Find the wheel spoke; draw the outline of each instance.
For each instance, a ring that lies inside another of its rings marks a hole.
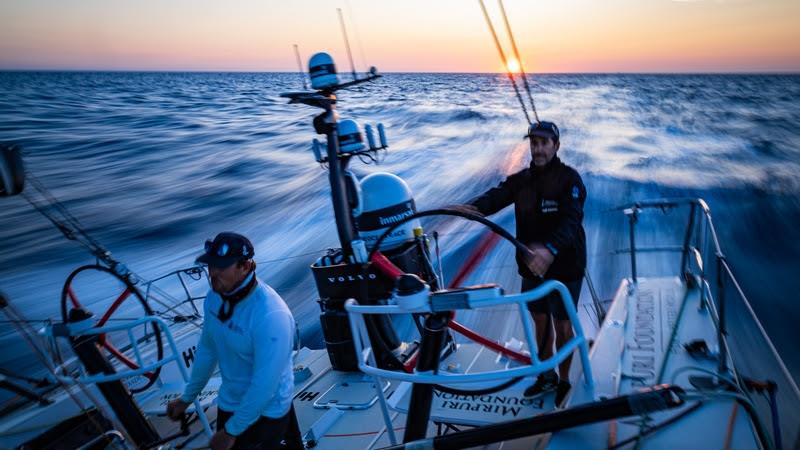
[[[111,305],[102,317],[97,323],[96,326],[103,326],[117,309],[132,292],[126,288],[117,298]]]
[[[107,340],[103,339],[102,345],[113,355],[124,364],[130,368],[135,370],[140,367],[137,363],[131,360]],[[153,379],[154,373],[149,372],[142,374],[149,379]]]

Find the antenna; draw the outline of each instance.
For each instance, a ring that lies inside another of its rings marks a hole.
[[[499,5],[510,40],[513,49],[514,55],[520,67],[520,74],[529,99],[534,116],[537,123],[539,122],[538,114],[535,105],[527,79],[527,77],[515,41],[507,16],[503,3],[503,0],[498,0]]]
[[[302,65],[298,46],[297,44],[293,44],[293,46],[298,66],[300,76],[302,81],[303,89],[306,90],[308,89],[307,85],[304,71]]]
[[[493,37],[497,49],[503,63],[506,68],[506,72],[508,77],[511,82],[521,106],[527,122],[529,124],[531,123],[529,115],[523,99],[520,93],[514,77],[512,73],[509,69],[506,57],[490,19],[483,0],[479,0],[480,5],[486,22]]]
[[[358,48],[362,64],[367,65],[367,61],[360,36],[358,25],[356,21],[354,12],[349,0],[345,0],[345,7],[348,11],[348,18],[350,21],[353,32]]]
[[[346,48],[352,72],[353,80],[357,80],[357,76],[353,59],[350,47],[345,25],[341,8],[337,8],[337,11]]]

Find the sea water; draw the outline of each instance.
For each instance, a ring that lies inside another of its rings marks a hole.
[[[254,242],[260,275],[288,300],[312,346],[319,335],[316,298],[308,267],[327,248],[337,246],[326,171],[312,159],[311,139],[317,137],[310,122],[319,111],[303,105],[290,105],[278,94],[301,89],[300,75],[285,73],[0,72],[0,141],[16,142],[24,148],[27,168],[78,218],[90,234],[145,279],[192,264],[206,239],[225,229],[245,233]],[[795,378],[800,371],[800,358],[795,350],[800,320],[800,276],[800,76],[788,75],[540,75],[530,77],[539,117],[558,123],[563,134],[559,156],[581,173],[587,187],[586,222],[590,271],[602,300],[611,298],[621,277],[629,276],[629,266],[605,264],[626,231],[613,206],[646,198],[684,196],[701,197],[709,202],[725,253],[741,285]],[[380,165],[353,162],[351,169],[359,177],[379,170],[403,176],[413,191],[419,210],[465,202],[529,164],[525,118],[504,74],[393,74],[372,83],[339,93],[339,116],[386,127],[390,146]],[[30,320],[56,319],[63,280],[77,265],[94,262],[81,246],[67,239],[20,197],[0,199],[0,287]],[[2,316],[2,367],[16,370],[32,360]]]

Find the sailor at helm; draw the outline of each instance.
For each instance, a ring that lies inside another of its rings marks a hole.
[[[545,280],[557,280],[565,284],[571,294],[573,302],[577,305],[586,263],[585,234],[582,223],[586,190],[578,172],[561,161],[556,155],[560,147],[560,135],[558,127],[552,122],[539,121],[531,124],[525,137],[529,139],[532,159],[530,167],[510,176],[501,183],[470,202],[481,214],[490,215],[513,203],[515,207],[516,230],[517,238],[532,250],[533,258],[528,260],[518,251],[517,259],[523,292],[536,288]],[[553,355],[553,318],[555,323],[556,347],[560,347],[573,337],[573,329],[561,300],[556,292],[552,292],[547,298],[528,304],[535,321],[539,358],[543,360]],[[559,365],[559,374],[552,370],[541,374],[525,392],[526,397],[556,388],[556,404],[560,404],[570,389],[569,376],[571,356]]]
[[[211,449],[251,448],[278,449],[284,434],[290,448],[303,448],[292,404],[294,382],[292,356],[295,321],[285,302],[274,290],[256,278],[253,246],[247,238],[235,233],[225,232],[206,242],[204,252],[195,262],[207,264],[211,287],[204,302],[204,322],[189,382],[180,398],[169,402],[166,415],[175,420],[179,419],[207,383],[218,363],[222,381],[217,400],[218,408],[216,431],[209,444]]]

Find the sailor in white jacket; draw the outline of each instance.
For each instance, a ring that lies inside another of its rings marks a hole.
[[[212,449],[250,448],[277,449],[285,435],[290,446],[300,447],[301,443],[292,404],[293,384],[292,353],[295,323],[289,308],[275,290],[256,278],[253,246],[247,238],[235,233],[221,233],[212,241],[206,241],[205,251],[196,261],[208,265],[211,287],[204,304],[204,322],[189,382],[180,398],[168,403],[167,416],[177,420],[205,386],[218,364],[222,380],[217,401],[218,411],[216,431],[209,444]]]

